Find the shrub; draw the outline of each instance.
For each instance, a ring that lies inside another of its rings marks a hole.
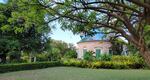
[[[143,68],[145,65],[143,58],[139,56],[133,55],[135,56],[113,56],[112,59],[113,62],[117,62],[120,63],[118,62],[123,63],[127,63],[129,67],[130,65],[130,68]]]
[[[37,59],[36,60],[40,62],[43,61],[48,61],[48,55],[45,53],[40,53],[42,54],[37,54],[36,57]]]
[[[58,61],[54,61],[56,62],[45,62],[31,63],[26,63],[12,64],[1,64],[0,67],[0,73],[8,72],[13,71],[27,70],[38,69],[50,67],[56,66],[60,66],[62,64]]]
[[[134,63],[126,62],[112,62],[112,68],[115,69],[129,69],[131,67],[128,65],[132,64],[131,65]]]
[[[81,61],[76,59],[70,59],[70,62],[72,66],[76,66],[77,67],[81,66]]]
[[[105,61],[110,61],[112,57],[110,54],[102,54],[100,58],[100,60]]]
[[[87,68],[89,66],[87,66],[89,62],[85,60],[81,60],[81,67],[83,68]]]
[[[60,54],[58,49],[56,48],[57,49],[53,49],[52,52],[47,53],[48,59],[51,61],[56,61],[60,60],[62,55]]]
[[[95,61],[91,63],[91,68],[100,68],[102,64],[103,63],[99,61]]]
[[[65,66],[70,66],[81,67],[81,63],[82,65],[81,60],[73,59],[62,59],[62,64]]]
[[[84,54],[83,56],[84,60],[91,61],[93,60],[93,52],[89,51],[85,53]]]
[[[66,52],[64,56],[64,57],[69,58],[76,58],[77,56],[77,54],[75,50],[70,50]]]
[[[38,69],[50,67],[57,66],[72,66],[86,68],[97,68],[112,69],[134,69],[143,68],[144,66],[142,62],[140,60],[142,59],[134,56],[133,58],[133,55],[131,60],[130,58],[123,56],[116,56],[114,57],[113,55],[112,61],[89,61],[85,60],[71,59],[62,59],[61,61],[49,62],[45,62],[31,63],[27,63],[11,64],[1,64],[0,67],[0,73],[5,72],[14,71],[25,70]],[[124,58],[121,58],[122,57]]]
[[[29,56],[25,55],[26,56],[22,56],[21,59],[22,59],[24,63],[29,62]]]
[[[121,61],[90,61],[84,60],[70,59],[65,59],[61,61],[64,63],[61,63],[65,66],[72,66],[86,68],[97,68],[112,69],[135,69],[142,68],[144,67],[140,64],[135,62],[127,61],[119,62]]]
[[[101,68],[108,69],[112,69],[112,64],[113,66],[112,62],[108,61],[102,61],[102,63],[100,67]]]
[[[17,51],[12,51],[8,53],[8,55],[9,59],[8,57],[9,61],[7,62],[11,63],[15,63],[22,62],[21,57],[21,53]]]
[[[133,60],[131,56],[112,56],[112,61],[116,61],[121,62],[129,61],[132,62]]]

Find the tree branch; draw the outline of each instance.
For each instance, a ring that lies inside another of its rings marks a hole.
[[[150,9],[150,5],[146,3],[144,3],[139,0],[126,0],[140,6],[146,8]]]

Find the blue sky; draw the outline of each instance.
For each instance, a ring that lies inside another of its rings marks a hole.
[[[0,2],[3,2],[3,0],[0,0]]]
[[[52,29],[52,34],[50,36],[51,38],[57,40],[61,40],[68,43],[72,43],[75,44],[81,40],[80,36],[79,35],[75,35],[70,31],[66,30],[66,31],[61,30],[60,27],[59,23],[56,23],[55,28],[56,26],[56,29]]]
[[[0,3],[3,3],[8,0],[0,0]]]

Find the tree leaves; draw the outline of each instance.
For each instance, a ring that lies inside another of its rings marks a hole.
[[[45,19],[46,10],[42,9],[38,3],[38,1],[36,0],[18,0],[20,1],[13,0],[9,0],[8,3],[4,4],[3,7],[0,7],[0,11],[3,11],[1,12],[0,13],[0,53],[3,51],[7,51],[3,53],[8,53],[8,52],[13,50],[18,51],[36,52],[40,52],[40,51],[44,50],[45,44],[46,42],[47,44],[47,40],[49,37],[47,36],[50,31],[50,27],[45,22],[44,17]]]

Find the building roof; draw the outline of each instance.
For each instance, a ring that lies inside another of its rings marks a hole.
[[[86,42],[90,42],[101,41],[108,41],[104,38],[104,34],[102,33],[98,33],[92,36],[85,35],[83,34],[81,35],[81,39],[78,43]]]
[[[106,42],[110,42],[107,40],[91,40],[87,41],[81,41],[77,42],[77,44],[87,42],[100,42],[101,41]]]

